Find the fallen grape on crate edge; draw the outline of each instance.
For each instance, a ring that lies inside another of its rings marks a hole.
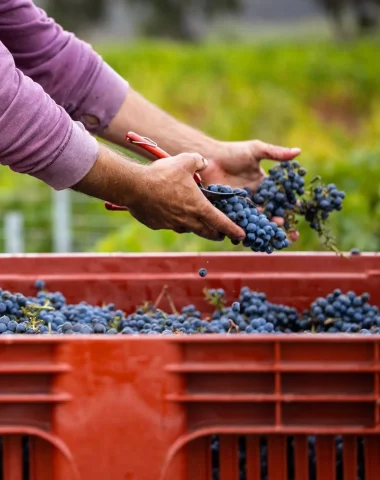
[[[207,269],[203,268],[199,269],[199,273],[198,271],[199,275],[203,278],[206,277],[208,273]]]

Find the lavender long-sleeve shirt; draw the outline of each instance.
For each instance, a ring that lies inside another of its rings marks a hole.
[[[129,85],[97,55],[88,44],[78,39],[72,34],[65,31],[29,0],[0,0],[0,163],[8,166],[14,171],[31,175],[47,183],[57,190],[71,187],[83,178],[95,163],[98,153],[98,143],[85,129],[96,135],[106,128],[122,104]],[[100,123],[94,127],[85,123],[84,114],[97,117]]]

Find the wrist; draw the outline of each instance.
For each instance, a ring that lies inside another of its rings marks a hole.
[[[233,150],[231,147],[231,143],[227,142],[217,141],[213,141],[209,148],[208,153],[203,154],[205,158],[209,161],[207,169],[201,173],[202,180],[208,185],[213,183],[217,183],[221,181],[220,176],[220,172],[224,170],[224,165],[232,165],[234,162],[234,155]]]
[[[144,177],[146,167],[133,161],[110,149],[100,144],[98,157],[93,167],[85,177],[78,183],[72,187],[75,190],[98,199],[123,206],[128,206],[134,202]]]
[[[226,155],[226,147],[227,143],[214,139],[210,137],[206,137],[200,146],[197,151],[203,155],[207,160],[216,161]]]

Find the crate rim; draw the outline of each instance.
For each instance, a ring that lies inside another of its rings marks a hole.
[[[0,261],[3,259],[16,259],[25,258],[29,259],[48,258],[108,258],[114,257],[125,258],[188,258],[211,257],[247,257],[251,258],[253,255],[268,258],[274,258],[275,256],[290,257],[308,257],[331,258],[339,258],[338,254],[330,252],[296,251],[294,252],[276,252],[271,255],[264,253],[238,252],[155,252],[133,253],[118,252],[100,253],[47,253],[4,254],[0,254]],[[380,256],[380,252],[362,252],[358,255],[353,255],[354,258],[361,257],[375,257]],[[351,252],[341,252],[348,255]]]
[[[141,340],[152,342],[165,342],[182,344],[185,343],[197,343],[210,344],[231,342],[240,343],[299,343],[312,342],[333,343],[339,341],[339,343],[373,343],[380,342],[380,335],[370,335],[339,333],[328,334],[290,333],[292,334],[274,335],[270,334],[266,335],[259,334],[241,335],[199,334],[189,335],[174,335],[171,337],[161,335],[151,336],[142,334],[136,335],[124,335],[110,336],[106,334],[80,335],[56,335],[52,336],[44,335],[14,335],[0,336],[0,343],[9,345],[16,343],[23,343],[27,344],[32,342],[51,343],[78,342],[103,342],[128,341],[135,342]]]

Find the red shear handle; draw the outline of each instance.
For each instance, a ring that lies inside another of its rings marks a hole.
[[[128,132],[126,135],[126,142],[132,144],[137,145],[157,157],[157,159],[169,158],[171,156],[167,152],[162,149],[153,141],[145,137],[143,137],[133,132]],[[199,174],[195,172],[194,179],[197,183],[201,183],[201,178]]]
[[[131,144],[136,145],[141,148],[147,151],[153,155],[158,159],[167,158],[171,156],[166,152],[160,148],[158,146],[155,142],[145,137],[143,137],[133,132],[128,132],[125,137],[126,141]]]
[[[158,159],[169,158],[170,156],[169,154],[160,148],[159,148],[157,144],[148,138],[139,135],[133,132],[128,132],[125,137],[128,144],[129,143],[135,145],[147,151],[153,155]],[[107,210],[114,211],[128,211],[127,207],[115,205],[109,202],[105,202],[105,207]],[[195,173],[193,178],[197,184],[201,184],[201,178],[199,174]]]
[[[109,202],[105,202],[105,208],[110,211],[128,211],[128,209],[127,207],[123,207],[121,206],[115,205]]]

